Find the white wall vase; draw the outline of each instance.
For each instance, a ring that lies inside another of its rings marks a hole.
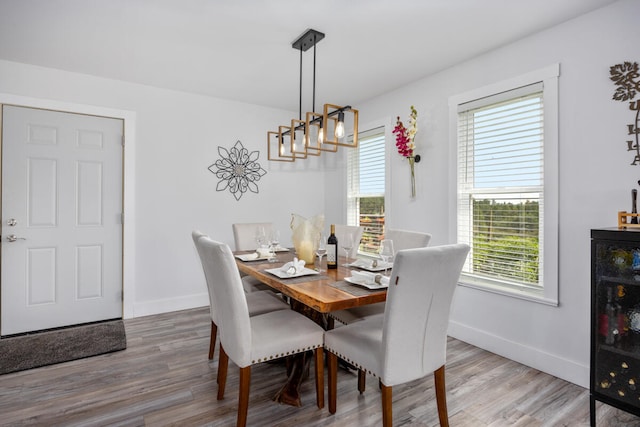
[[[408,157],[407,158],[409,162],[411,175],[411,198],[415,198],[416,194],[415,172],[415,163],[417,163],[420,161],[420,157],[421,156],[417,155],[416,156],[412,156]]]

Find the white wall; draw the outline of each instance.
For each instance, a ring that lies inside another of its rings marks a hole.
[[[192,229],[197,228],[233,246],[232,222],[273,221],[281,232],[284,244],[290,240],[289,220],[292,212],[310,216],[321,213],[324,205],[323,174],[314,160],[291,165],[268,162],[266,158],[266,132],[290,120],[294,113],[162,89],[4,61],[0,61],[0,93],[134,111],[136,115],[135,157],[126,160],[135,162],[135,183],[129,181],[124,185],[135,185],[135,253],[125,253],[125,267],[128,259],[135,259],[134,295],[125,295],[134,316],[143,315],[207,305],[208,301],[203,274],[190,235]],[[259,181],[259,194],[247,193],[237,202],[228,191],[216,192],[217,178],[206,168],[219,158],[218,145],[230,149],[238,139],[251,151],[260,150],[259,162],[268,173]],[[125,205],[125,211],[134,207]]]
[[[390,226],[431,231],[434,245],[449,243],[448,229],[455,217],[448,209],[452,195],[450,188],[450,137],[448,131],[448,97],[560,62],[559,97],[559,171],[559,222],[559,307],[553,307],[463,287],[457,288],[452,314],[451,335],[586,387],[589,379],[590,252],[590,229],[617,225],[617,210],[630,209],[630,190],[635,187],[640,176],[640,167],[629,165],[634,157],[626,151],[626,127],[634,118],[626,103],[611,100],[616,87],[609,79],[609,67],[624,61],[640,61],[640,25],[640,1],[625,0],[474,59],[358,106],[365,121],[380,118],[393,121],[398,114],[407,119],[411,103],[419,112],[418,152],[424,159],[416,168],[418,183],[416,200],[408,200],[409,167],[396,152],[393,143],[388,146],[391,163]],[[327,188],[337,184],[328,177]],[[327,207],[333,203],[328,192]]]

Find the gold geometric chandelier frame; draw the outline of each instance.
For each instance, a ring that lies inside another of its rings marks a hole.
[[[302,114],[302,53],[313,47],[313,98],[312,107],[315,111],[316,52],[316,44],[324,38],[324,34],[313,29],[309,29],[292,43],[292,47],[300,51],[300,81],[299,114],[298,119],[292,119],[289,126],[279,126],[277,132],[267,131],[267,156],[269,161],[293,162],[298,159],[305,159],[309,156],[318,156],[324,152],[337,152],[339,146],[354,148],[358,146],[358,111],[350,106],[340,106],[333,104],[324,104],[322,114],[314,111],[305,113],[304,120]],[[353,139],[348,143],[345,131],[345,127],[353,132]],[[346,120],[349,125],[344,125]]]

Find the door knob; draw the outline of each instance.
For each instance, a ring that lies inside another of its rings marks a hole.
[[[18,240],[26,240],[26,238],[21,237],[17,237],[17,236],[12,234],[12,235],[7,236],[7,240],[10,242],[16,242]]]
[[[7,225],[10,226],[16,226],[17,224],[17,220],[13,218],[9,218],[11,219],[7,220]]]

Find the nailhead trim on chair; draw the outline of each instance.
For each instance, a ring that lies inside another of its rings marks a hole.
[[[316,345],[314,346],[308,346],[310,347],[295,350],[286,352],[287,353],[282,353],[274,355],[270,355],[264,358],[259,359],[256,361],[257,360],[252,360],[251,364],[261,363],[266,361],[280,358],[291,355],[300,353],[304,351],[317,349],[324,346],[320,345]]]
[[[375,377],[379,377],[376,374],[357,363],[353,361],[352,360],[336,351],[329,348],[325,345],[324,348],[328,351],[334,354],[339,358],[343,360],[357,368],[357,369],[362,370],[371,375]]]
[[[350,324],[346,321],[342,319],[337,315],[333,313],[329,313],[329,317],[334,318],[332,319],[336,320],[345,325],[346,325]]]

